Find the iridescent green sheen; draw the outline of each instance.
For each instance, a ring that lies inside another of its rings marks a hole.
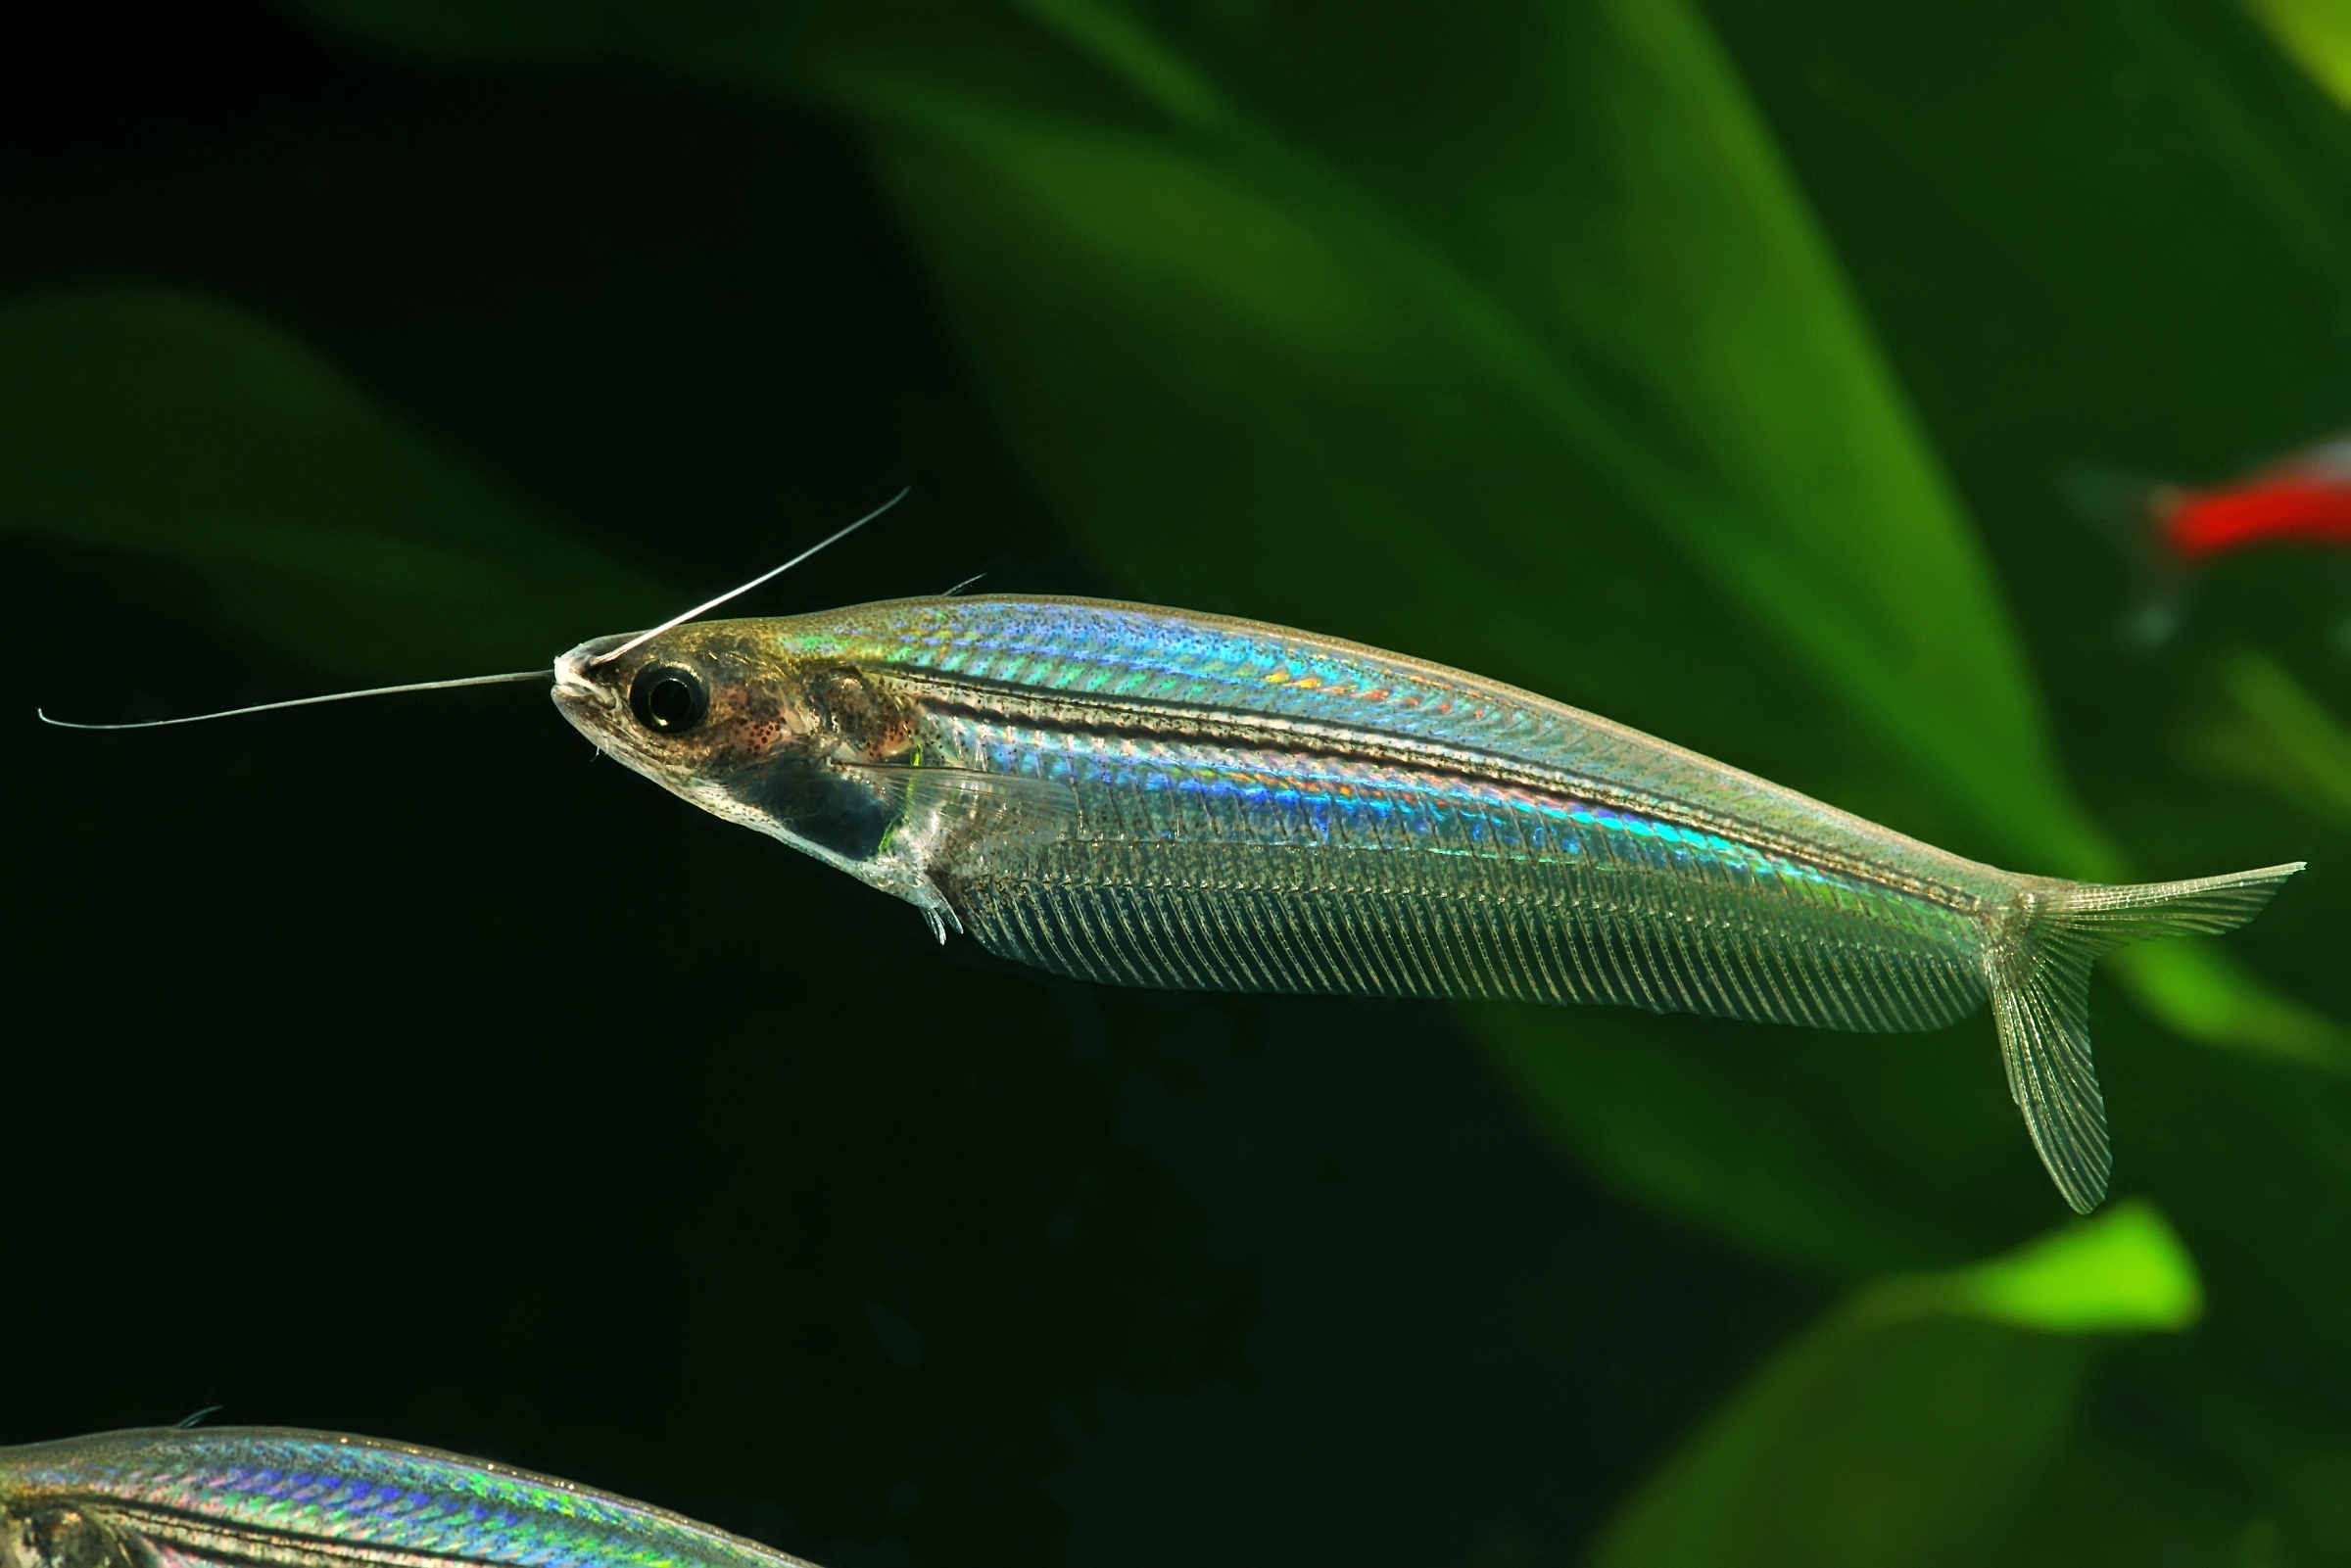
[[[1096,981],[1139,986],[1599,1003],[1873,1032],[1932,1028],[1992,1002],[2014,1093],[2038,1148],[2068,1200],[2087,1210],[2103,1192],[2110,1163],[2087,1028],[2087,964],[2099,952],[2143,936],[2228,928],[2250,917],[2295,867],[2135,888],[2096,888],[1972,862],[1602,718],[1456,670],[1281,627],[1091,599],[984,597],[902,600],[778,620],[686,624],[643,642],[600,639],[556,661],[555,701],[607,753],[707,810],[774,835],[921,908],[940,935],[959,927],[1001,956]],[[695,702],[692,733],[646,723],[639,680]]]
[[[776,625],[789,645],[888,672],[924,703],[936,756],[984,771],[1068,782],[1080,823],[1058,839],[984,848],[935,872],[966,927],[992,949],[1069,974],[1134,985],[1592,1001],[1867,1030],[1933,1027],[1982,1004],[1981,921],[2019,881],[1588,715],[1458,672],[1278,629],[1079,601],[940,600],[880,605]]]
[[[807,1568],[800,1560],[657,1508],[494,1463],[367,1439],[287,1429],[131,1430],[0,1450],[0,1568],[230,1568],[234,1565],[510,1565],[514,1568]]]

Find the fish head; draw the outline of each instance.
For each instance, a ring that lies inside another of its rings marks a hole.
[[[881,791],[849,770],[908,758],[916,745],[916,710],[871,672],[838,655],[812,651],[774,632],[772,621],[689,622],[612,657],[630,639],[624,635],[589,641],[555,660],[552,697],[560,712],[605,755],[707,811],[831,857],[860,862],[873,856],[888,831],[893,807]]]
[[[99,1517],[72,1504],[17,1499],[0,1489],[0,1568],[135,1568],[135,1555],[124,1541]]]

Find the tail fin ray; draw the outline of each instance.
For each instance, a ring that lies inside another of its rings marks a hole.
[[[1990,984],[2010,1090],[2045,1166],[2071,1208],[2087,1213],[2104,1197],[2111,1168],[2102,1099],[2092,1060],[2087,1023],[2088,975],[2095,957],[2131,942],[2167,935],[2221,933],[2247,923],[2303,864],[2298,862],[2212,878],[2124,886],[2078,883],[2044,884],[2022,895],[2019,919],[1990,953]]]

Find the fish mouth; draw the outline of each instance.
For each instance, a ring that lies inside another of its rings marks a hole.
[[[590,673],[589,662],[609,639],[600,639],[558,656],[554,661],[552,697],[558,706],[567,710],[609,708],[615,704],[615,695],[610,689],[596,682]]]
[[[555,663],[552,695],[557,701],[578,703],[605,700],[605,693],[587,679],[584,669],[567,654]]]
[[[591,639],[554,659],[553,670],[556,697],[577,701],[593,698],[609,703],[615,698],[611,689],[598,683],[593,672],[599,660],[630,640],[630,634],[616,634]]]

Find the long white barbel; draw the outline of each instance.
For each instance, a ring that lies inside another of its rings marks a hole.
[[[374,688],[263,703],[203,714],[135,722],[95,724],[59,720],[36,706],[36,718],[50,726],[84,731],[119,731],[190,724],[262,712],[315,705],[383,695],[529,681],[547,682],[553,678],[551,670],[536,670]]]
[[[870,512],[771,570],[665,622],[588,661],[589,669],[618,658],[664,633],[698,617],[706,612],[762,585],[822,551],[886,513],[911,493],[910,485]]]
[[[123,731],[190,724],[264,712],[377,696],[499,684],[552,680],[552,671],[526,671],[373,688],[251,705],[197,715],[126,723],[94,724],[55,719],[36,706],[36,719],[49,726],[83,731]],[[629,641],[621,646],[590,660],[590,667],[606,663],[658,636],[785,573],[886,513],[911,493],[909,485],[875,509],[771,570]]]

